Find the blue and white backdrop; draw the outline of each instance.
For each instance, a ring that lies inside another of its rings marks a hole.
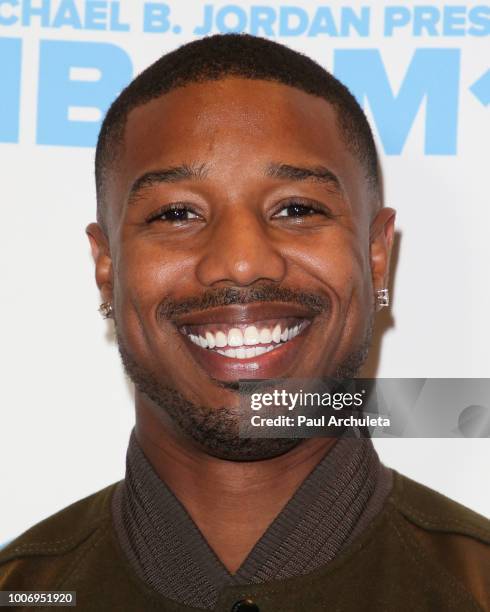
[[[157,57],[185,42],[210,33],[240,31],[270,37],[310,55],[344,81],[363,104],[375,131],[384,167],[386,204],[398,209],[399,251],[391,326],[385,334],[378,375],[386,377],[490,377],[489,311],[490,213],[489,199],[490,5],[476,1],[336,0],[327,3],[310,0],[207,2],[196,0],[153,2],[141,0],[0,0],[0,20],[1,292],[0,509],[0,544],[62,507],[123,476],[126,443],[133,419],[131,389],[124,377],[115,346],[96,310],[99,302],[84,227],[96,216],[93,171],[94,144],[104,110],[125,84]],[[375,441],[384,462],[483,513],[490,516],[489,439],[381,440]]]

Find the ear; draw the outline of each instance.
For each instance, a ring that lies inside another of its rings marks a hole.
[[[389,278],[389,269],[390,259],[394,236],[394,226],[396,211],[391,208],[382,208],[377,214],[371,225],[370,232],[370,260],[374,292],[387,287]]]
[[[110,254],[109,243],[106,235],[98,223],[92,223],[87,226],[86,231],[90,244],[92,254],[95,264],[95,270],[96,282],[104,302],[112,302],[112,292],[113,288],[112,271],[112,262]]]

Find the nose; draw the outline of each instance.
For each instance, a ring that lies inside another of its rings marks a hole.
[[[286,261],[273,243],[270,233],[263,220],[259,218],[253,212],[243,212],[233,211],[235,213],[223,215],[210,234],[210,238],[206,245],[206,249],[197,266],[196,273],[201,284],[208,287],[224,285],[245,286],[261,281],[280,283],[286,274]]]

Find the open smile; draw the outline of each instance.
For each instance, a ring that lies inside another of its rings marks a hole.
[[[184,323],[177,326],[194,358],[213,378],[224,381],[235,381],[241,379],[256,379],[277,378],[285,375],[294,363],[314,315],[302,307],[286,304],[252,304],[241,306],[229,306],[191,315]]]
[[[290,318],[278,320],[259,321],[252,325],[241,325],[233,327],[227,323],[197,326],[185,326],[180,330],[196,345],[232,359],[250,359],[277,349],[290,341],[298,335],[311,323],[304,319]]]

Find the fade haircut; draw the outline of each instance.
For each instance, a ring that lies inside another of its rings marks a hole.
[[[145,70],[128,85],[111,105],[102,124],[97,143],[95,159],[95,171],[97,198],[97,219],[106,232],[105,215],[105,177],[110,167],[117,159],[123,141],[126,122],[130,111],[177,88],[193,83],[200,83],[234,77],[271,81],[293,87],[326,100],[336,111],[337,123],[347,147],[363,165],[369,185],[378,196],[380,187],[377,153],[371,129],[362,108],[346,87],[326,70],[310,58],[277,42],[245,34],[226,34],[211,36],[188,43],[163,56]]]

